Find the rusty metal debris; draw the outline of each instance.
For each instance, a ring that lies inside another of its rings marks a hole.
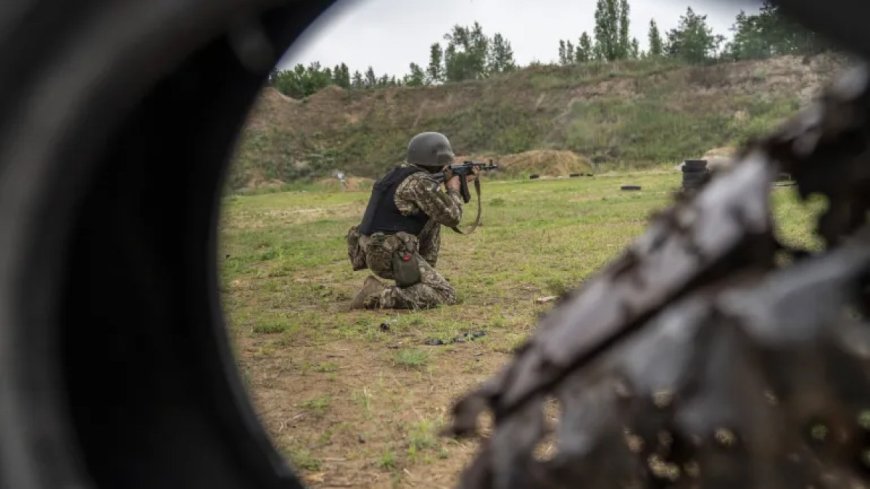
[[[686,196],[655,218],[646,232],[622,256],[564,300],[542,320],[537,331],[502,372],[456,404],[451,433],[461,437],[477,436],[480,415],[491,412],[495,428],[463,475],[460,486],[467,489],[706,487],[822,488],[870,487],[870,328],[867,322],[870,237],[867,216],[870,205],[870,100],[867,69],[861,66],[840,77],[815,103],[768,137],[746,144],[734,169],[705,183],[695,195]],[[802,198],[819,193],[828,199],[828,206],[816,229],[827,245],[819,254],[787,248],[776,239],[769,201],[770,185],[782,171],[792,175]],[[555,402],[559,405],[556,423],[547,423],[545,404]],[[539,456],[542,443],[555,447],[546,458]]]

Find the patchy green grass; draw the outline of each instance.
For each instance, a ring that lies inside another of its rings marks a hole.
[[[330,405],[331,400],[329,396],[320,396],[306,401],[300,404],[301,408],[316,417],[323,417],[326,413]]]
[[[407,450],[408,458],[415,461],[419,459],[426,461],[431,461],[430,452],[433,452],[440,456],[443,452],[438,449],[441,448],[441,439],[437,436],[439,424],[431,420],[424,419],[414,423],[408,428],[408,446]]]
[[[429,353],[420,349],[412,348],[414,349],[402,349],[397,352],[394,357],[394,364],[402,368],[419,369],[423,368],[429,364]]]
[[[314,457],[310,451],[306,449],[297,449],[292,451],[287,455],[291,463],[295,468],[310,471],[315,471],[320,470],[322,462],[318,458]]]
[[[291,329],[293,325],[287,322],[271,320],[265,322],[254,324],[252,328],[253,333],[258,334],[275,334],[282,333]]]
[[[338,371],[338,365],[334,362],[321,362],[323,363],[318,363],[312,366],[312,371],[320,373],[333,373]]]
[[[346,229],[360,220],[368,193],[303,191],[240,196],[225,199],[221,233],[221,266],[222,298],[242,370],[256,405],[276,443],[302,471],[310,487],[352,484],[359,487],[450,487],[475,448],[474,443],[445,441],[436,436],[439,421],[447,418],[453,399],[496,372],[512,351],[529,337],[539,316],[553,306],[536,304],[535,299],[563,293],[590,278],[644,230],[651,214],[667,205],[680,183],[679,172],[612,173],[589,178],[484,182],[485,204],[482,227],[469,237],[445,231],[437,268],[455,285],[461,304],[424,311],[351,311],[346,308],[368,273],[351,271],[344,240]],[[810,233],[814,216],[826,207],[822,198],[799,203],[790,187],[771,190],[779,236],[790,245],[817,250],[821,242]],[[449,341],[474,331],[486,335],[460,344]],[[622,184],[642,185],[640,192],[620,192]],[[445,346],[427,346],[430,339],[444,340]]]
[[[380,469],[388,471],[394,470],[397,466],[397,458],[396,453],[392,450],[388,449],[383,452],[377,461],[377,465]]]

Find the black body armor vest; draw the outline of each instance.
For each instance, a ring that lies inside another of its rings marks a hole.
[[[407,216],[403,215],[395,205],[395,194],[399,184],[412,174],[420,171],[420,168],[408,167],[396,167],[389,172],[374,184],[372,193],[359,228],[361,234],[369,236],[375,233],[380,232],[387,234],[394,234],[401,231],[417,236],[430,218],[422,212]]]

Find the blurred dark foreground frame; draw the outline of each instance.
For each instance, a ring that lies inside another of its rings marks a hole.
[[[255,418],[234,364],[221,316],[216,277],[216,225],[223,177],[237,132],[268,73],[284,50],[332,2],[309,0],[97,0],[86,2],[51,0],[14,0],[0,3],[0,309],[0,489],[97,488],[292,488],[300,485]],[[783,4],[815,27],[865,56],[870,46],[864,24],[870,5],[844,1],[787,0]]]

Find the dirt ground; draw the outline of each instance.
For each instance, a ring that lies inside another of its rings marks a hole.
[[[321,488],[355,487],[364,488],[388,488],[393,487],[454,488],[459,474],[476,449],[476,443],[439,437],[437,433],[448,417],[453,400],[497,371],[509,356],[471,342],[456,345],[427,347],[440,353],[424,368],[396,368],[392,356],[405,345],[400,337],[388,342],[386,352],[379,345],[363,341],[336,341],[326,345],[281,347],[256,338],[240,338],[238,344],[242,368],[248,378],[251,395],[266,426],[279,446],[306,446],[305,450],[286,453],[302,470],[307,486]],[[380,320],[376,313],[371,313],[374,323]]]

